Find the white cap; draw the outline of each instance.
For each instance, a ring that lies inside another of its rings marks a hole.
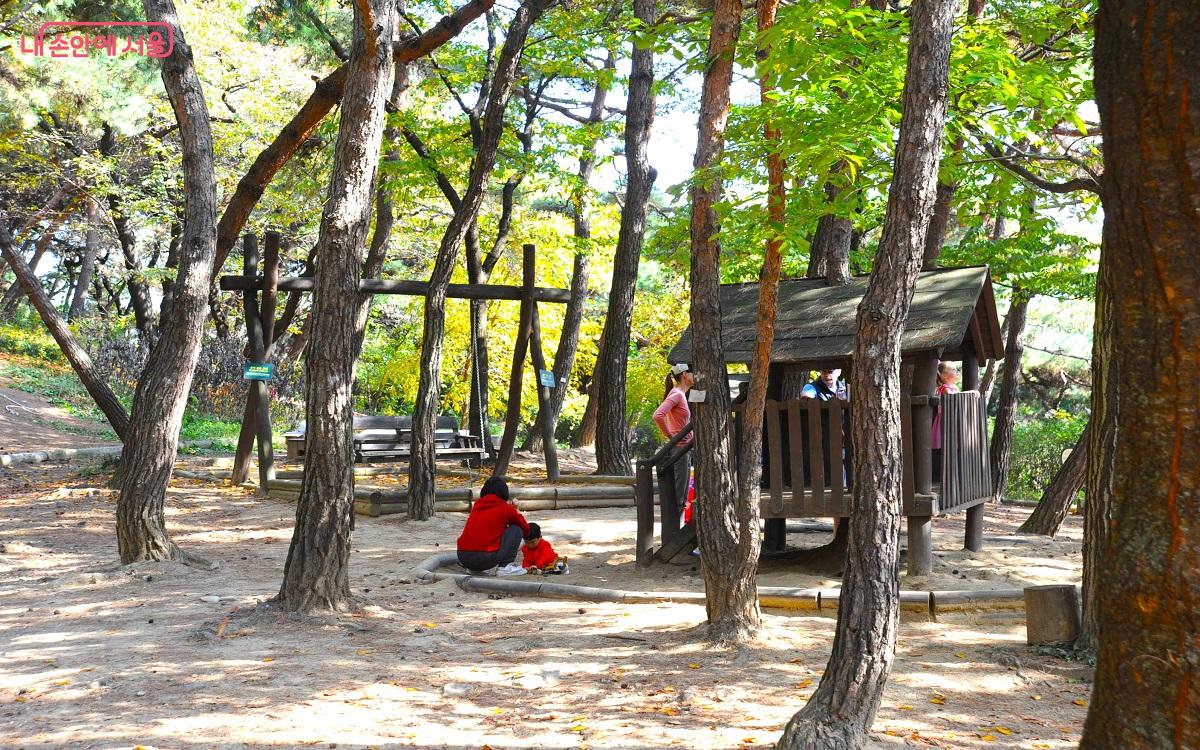
[[[670,371],[672,375],[677,376],[681,375],[681,374],[690,370],[689,364],[684,363],[680,363],[672,366]]]

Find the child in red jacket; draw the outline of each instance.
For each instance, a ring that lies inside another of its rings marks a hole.
[[[462,533],[457,540],[457,556],[461,565],[474,573],[486,573],[496,568],[496,574],[506,576],[526,574],[526,569],[515,564],[516,553],[520,547],[522,538],[529,534],[529,525],[510,498],[509,488],[504,480],[498,477],[491,477],[485,483],[481,491],[481,497],[473,504]]]
[[[566,561],[557,555],[549,542],[542,538],[539,523],[529,523],[529,531],[522,549],[522,565],[529,573],[566,573]]]

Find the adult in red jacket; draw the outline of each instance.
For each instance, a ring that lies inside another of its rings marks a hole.
[[[460,564],[472,572],[484,572],[496,567],[500,575],[520,575],[526,571],[514,562],[523,540],[530,532],[527,521],[511,501],[507,483],[497,476],[487,479],[481,490],[481,497],[473,504],[464,528],[457,541],[457,553]]]

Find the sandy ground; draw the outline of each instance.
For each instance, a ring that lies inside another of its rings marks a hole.
[[[107,424],[79,418],[58,407],[53,406],[41,396],[11,388],[4,387],[5,381],[0,376],[0,453],[12,453],[44,450],[54,448],[70,448],[120,444],[102,436]]]
[[[102,488],[104,477],[81,467],[35,466],[0,470],[0,746],[8,748],[473,748],[768,748],[815,687],[827,660],[835,620],[822,614],[766,611],[760,643],[739,651],[712,649],[692,630],[705,619],[702,606],[588,604],[465,593],[450,583],[415,584],[410,568],[433,552],[452,549],[463,516],[447,515],[422,524],[358,517],[350,582],[362,605],[361,613],[322,618],[244,617],[278,590],[295,508],[283,501],[254,499],[248,492],[179,479],[172,487],[167,510],[170,531],[182,547],[221,564],[214,573],[166,563],[114,568],[113,497]],[[1002,748],[1068,748],[1077,744],[1090,688],[1088,669],[1026,648],[1023,624],[1007,615],[964,615],[942,622],[903,620],[896,662],[873,732],[877,747]],[[961,519],[935,521],[936,574],[920,581],[902,579],[902,587],[986,588],[1078,578],[1079,522],[1073,517],[1058,542],[991,540],[985,553],[961,553]],[[573,566],[568,581],[632,589],[699,587],[698,573],[685,566],[637,571],[632,564],[632,508],[530,514]],[[1007,538],[1025,511],[989,509],[988,536]],[[796,586],[835,583],[772,570],[761,582]],[[820,534],[792,534],[791,544],[817,543]]]

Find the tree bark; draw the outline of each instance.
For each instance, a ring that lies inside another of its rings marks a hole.
[[[495,161],[504,126],[503,117],[515,80],[518,66],[529,29],[553,0],[525,0],[512,20],[492,81],[483,120],[483,132],[460,208],[455,213],[443,236],[425,298],[419,384],[414,406],[412,449],[409,470],[409,519],[427,520],[433,516],[436,466],[434,427],[440,403],[441,369],[447,287],[466,233],[477,217]]]
[[[824,277],[829,286],[848,284],[850,276],[849,258],[853,235],[853,223],[848,219],[832,214],[826,214],[819,218],[816,232],[810,247],[810,260],[806,276],[811,277]],[[825,189],[827,203],[832,203],[840,191],[832,182],[826,182]],[[835,171],[840,172],[843,168],[835,167]]]
[[[97,209],[95,201],[89,198],[87,202],[87,228],[85,238],[85,245],[79,272],[67,317],[69,321],[77,319],[83,315],[85,305],[98,250]]]
[[[1018,529],[1018,533],[1035,534],[1054,537],[1068,514],[1071,504],[1083,486],[1087,473],[1087,457],[1091,428],[1090,422],[1075,445],[1070,455],[1057,472],[1045,490],[1036,508]]]
[[[1131,750],[1200,748],[1200,366],[1200,249],[1195,238],[1200,226],[1200,75],[1200,4],[1102,0],[1095,24],[1095,90],[1104,136],[1103,237],[1113,313],[1113,349],[1117,357],[1115,389],[1121,394],[1113,467],[1112,536],[1104,551],[1100,598],[1100,636],[1093,695],[1080,747]]]
[[[172,314],[150,354],[135,391],[129,429],[123,454],[123,474],[117,506],[118,547],[122,563],[170,559],[197,562],[172,543],[165,530],[163,505],[177,452],[179,433],[200,348],[215,255],[216,189],[212,138],[209,116],[193,61],[192,50],[184,36],[172,0],[142,0],[148,21],[171,24],[175,40],[173,53],[162,61],[162,80],[180,127],[185,195],[184,226]]]
[[[1084,511],[1082,596],[1083,610],[1081,634],[1075,649],[1085,653],[1094,653],[1097,647],[1100,627],[1099,598],[1099,585],[1102,579],[1104,555],[1111,531],[1113,502],[1113,459],[1116,449],[1120,394],[1117,385],[1117,361],[1115,348],[1114,317],[1110,263],[1102,242],[1097,276],[1092,359],[1092,392],[1090,424],[1093,428],[1089,436]]]
[[[695,380],[693,393],[704,391],[706,400],[692,405],[697,508],[696,519],[706,593],[707,637],[716,642],[740,643],[752,639],[761,626],[755,577],[760,541],[757,507],[749,509],[735,486],[730,464],[728,425],[730,405],[721,329],[719,219],[714,208],[722,197],[723,181],[714,171],[721,161],[729,110],[734,51],[740,31],[742,6],[740,0],[718,0],[714,5],[701,95],[691,203],[691,322],[694,343],[691,367]],[[604,427],[600,430],[598,447],[604,442]]]
[[[395,0],[356,0],[354,7],[354,38],[335,152],[334,167],[315,251],[316,271],[309,351],[306,361],[306,419],[308,444],[293,534],[277,602],[283,610],[305,612],[343,610],[350,600],[348,567],[354,515],[354,492],[352,431],[354,370],[357,346],[356,333],[362,300],[358,290],[362,265],[361,251],[369,229],[372,185],[378,167],[386,102],[394,66],[389,42],[396,27],[397,14]]]
[[[851,416],[851,435],[855,451],[850,543],[832,652],[826,671],[810,701],[788,724],[778,747],[785,750],[800,748],[835,750],[864,747],[892,665],[898,620],[899,590],[898,574],[901,493],[900,340],[921,266],[925,237],[936,197],[936,183],[947,102],[950,39],[956,2],[949,0],[917,0],[913,3],[903,110],[888,204],[874,272],[858,311],[851,389],[857,400]]]
[[[632,42],[631,69],[626,107],[625,146],[628,176],[626,193],[615,254],[609,300],[594,376],[596,392],[596,439],[597,473],[604,475],[630,475],[632,457],[629,442],[629,426],[626,413],[626,373],[636,281],[650,195],[657,172],[650,165],[648,148],[655,112],[653,49]],[[654,24],[655,0],[634,0],[634,14],[643,23]]]
[[[86,351],[76,341],[69,327],[45,292],[32,270],[17,253],[8,234],[5,216],[0,212],[0,253],[13,270],[26,295],[85,387],[112,427],[119,439],[124,440],[128,432],[129,417],[108,384],[103,374],[97,371]]]
[[[1011,462],[1011,448],[1016,416],[1017,396],[1023,353],[1023,338],[1030,298],[1023,290],[1014,288],[1013,297],[1008,315],[1008,332],[1002,368],[1002,379],[998,410],[994,425],[990,448],[990,457],[993,475],[994,499],[1000,501],[1005,490]]]

